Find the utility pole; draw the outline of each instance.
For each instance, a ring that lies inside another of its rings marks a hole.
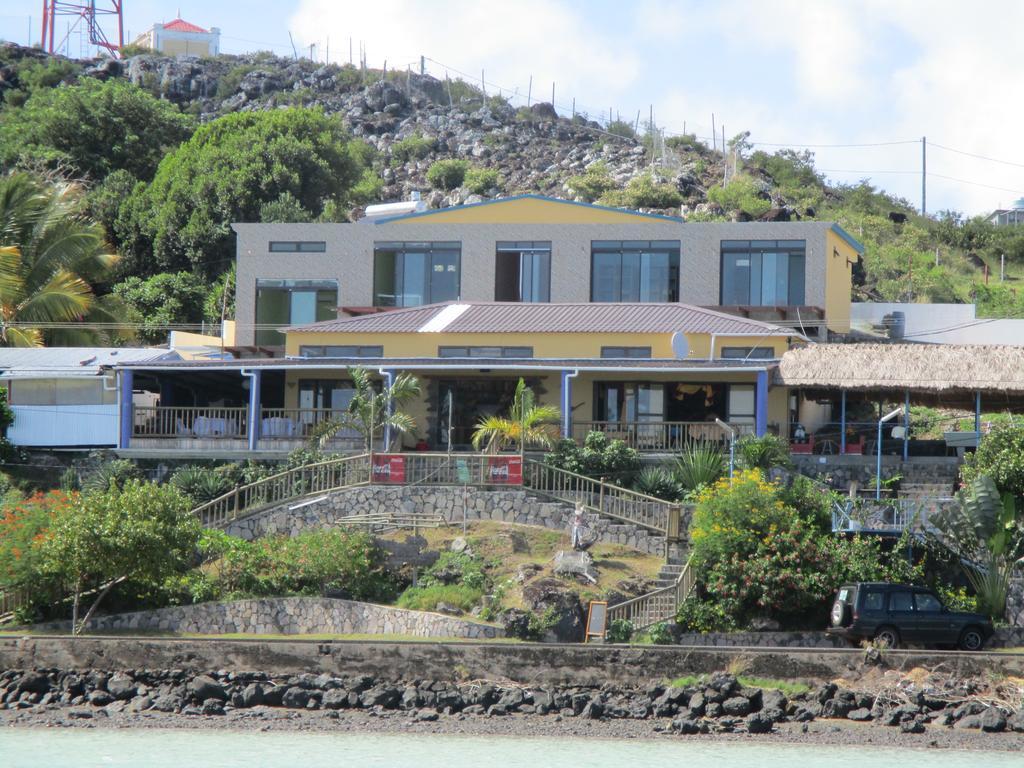
[[[310,61],[314,61],[314,44],[311,43],[309,47],[310,51],[309,57]]]
[[[531,107],[532,93],[532,73],[529,77],[527,103],[527,107]]]
[[[353,51],[353,43],[351,35],[349,38],[349,62],[350,66],[354,66]]]
[[[481,80],[483,95],[486,99],[487,92],[486,91],[485,72],[483,68],[481,71]]]
[[[921,215],[926,216],[926,137],[922,136],[921,142],[922,146],[922,171],[921,204]]]
[[[421,54],[420,59],[420,75],[422,76],[426,74],[425,56]]]
[[[711,114],[712,131],[713,151],[717,151],[717,142],[715,124],[715,120],[714,113]]]
[[[555,102],[555,83],[553,80],[552,86],[552,90],[551,103],[553,108],[554,108]]]

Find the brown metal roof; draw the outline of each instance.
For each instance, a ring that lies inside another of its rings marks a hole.
[[[674,332],[718,334],[755,334],[769,336],[797,336],[792,329],[690,305],[674,303],[541,303],[453,302],[396,310],[380,314],[331,320],[286,329],[290,331],[335,333],[403,333],[431,330],[448,333],[669,333]],[[445,310],[451,318],[447,323],[438,317]],[[453,311],[456,306],[465,307],[461,312]],[[433,327],[424,329],[433,320]]]

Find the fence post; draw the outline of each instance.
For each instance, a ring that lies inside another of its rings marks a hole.
[[[604,477],[602,477],[599,482],[599,499],[598,510],[602,512],[604,511],[604,506],[603,501],[604,497],[605,487]]]
[[[675,541],[679,539],[680,533],[680,526],[681,508],[679,504],[671,504],[668,510],[668,517],[666,527],[666,539],[670,541]]]

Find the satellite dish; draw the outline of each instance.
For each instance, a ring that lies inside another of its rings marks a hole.
[[[681,332],[674,332],[671,338],[671,346],[674,358],[679,359],[684,359],[688,357],[690,349],[688,341],[685,334]]]

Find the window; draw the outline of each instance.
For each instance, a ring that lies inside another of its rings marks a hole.
[[[883,610],[884,597],[884,593],[876,591],[870,591],[865,594],[863,610],[868,611],[879,611]]]
[[[326,252],[326,243],[323,241],[269,241],[269,251],[273,253],[282,253],[286,252],[291,253],[313,252],[320,253]]]
[[[306,324],[335,318],[337,314],[337,303],[338,285],[336,280],[256,280],[256,324],[255,341],[257,345],[270,346],[284,345],[284,336],[276,328],[291,325]]]
[[[913,611],[913,594],[908,591],[898,591],[890,593],[889,611]]]
[[[934,595],[927,593],[915,593],[915,607],[918,612],[941,612],[942,606],[938,599]]]
[[[722,347],[720,354],[720,359],[773,359],[777,356],[773,348],[767,347]]]
[[[44,406],[102,405],[111,405],[117,403],[117,393],[110,380],[106,380],[111,389],[105,389],[103,377],[83,377],[60,379],[16,379],[8,381],[9,393],[9,404],[13,406],[23,405]]]
[[[623,382],[596,382],[595,387],[595,420],[614,422],[635,422],[640,421],[655,422],[664,421],[665,396],[663,384],[658,384]]]
[[[612,359],[651,359],[651,347],[617,347],[603,346],[601,349],[601,358]]]
[[[595,302],[678,302],[679,265],[680,245],[678,241],[592,241],[591,300]]]
[[[721,241],[721,274],[720,305],[757,306],[799,306],[805,303],[805,278],[806,244],[803,240],[787,241]]]
[[[524,302],[550,302],[550,272],[551,242],[498,242],[496,247],[495,294],[495,301]]]
[[[503,347],[471,346],[467,347],[451,346],[439,346],[437,355],[442,358],[533,358],[533,347]]]
[[[753,385],[729,385],[727,420],[731,424],[754,425],[755,421],[755,389]]]
[[[374,257],[374,305],[382,307],[407,307],[458,300],[460,292],[460,266],[461,244],[457,242],[429,242],[419,243],[390,242],[375,244]]]
[[[383,357],[383,346],[331,346],[301,345],[299,352],[300,357],[321,358],[378,358]]]

